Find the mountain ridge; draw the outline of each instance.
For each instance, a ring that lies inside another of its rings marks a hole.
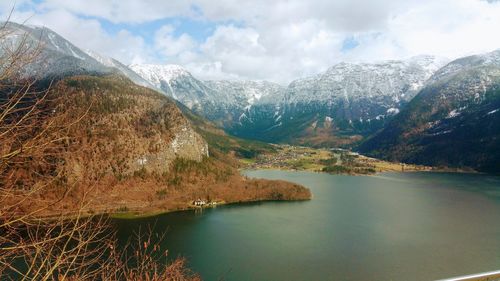
[[[489,53],[461,58],[451,62],[445,66],[432,77],[428,83],[403,111],[399,114],[382,130],[359,147],[359,151],[378,157],[398,161],[430,165],[442,165],[456,167],[469,167],[488,172],[498,173],[500,141],[500,117],[497,113],[500,106],[500,49]]]
[[[29,27],[9,23],[10,33],[7,37],[7,42],[14,46],[24,35],[32,45],[39,41],[44,59],[27,66],[25,74],[53,78],[82,74],[108,75],[115,73],[121,74],[139,85],[144,86],[175,99],[192,111],[208,119],[235,136],[269,142],[329,147],[353,147],[369,139],[359,148],[369,152],[368,147],[381,138],[373,135],[385,136],[386,140],[378,143],[397,144],[396,131],[408,139],[421,133],[437,136],[460,126],[466,127],[471,121],[464,117],[481,119],[485,116],[495,117],[497,108],[490,108],[495,101],[500,65],[500,50],[457,59],[445,64],[445,59],[424,55],[402,60],[391,60],[373,63],[355,63],[341,62],[314,76],[294,80],[286,87],[267,81],[222,80],[201,81],[180,65],[125,65],[114,59],[105,57],[91,51],[83,51],[50,30],[42,27]],[[382,153],[372,155],[404,161],[421,161],[411,157],[401,157],[390,153],[386,155]],[[418,119],[429,119],[425,126]],[[403,122],[398,127],[394,122]],[[406,130],[413,125],[411,132]],[[447,163],[436,161],[439,165]],[[428,143],[432,138],[426,137]]]
[[[386,120],[395,115],[416,93],[439,66],[444,63],[443,59],[431,56],[417,56],[404,61],[394,60],[376,63],[338,63],[324,72],[311,77],[294,80],[286,87],[267,81],[245,81],[235,80],[203,81],[196,79],[196,89],[187,91],[177,85],[183,81],[180,77],[188,75],[189,79],[184,79],[186,85],[194,78],[187,70],[176,68],[182,75],[168,76],[164,80],[170,87],[166,91],[175,92],[175,98],[192,109],[196,103],[195,112],[215,122],[232,134],[238,136],[271,142],[290,142],[302,134],[306,140],[310,136],[318,135],[315,131],[320,128],[323,140],[311,143],[299,140],[299,144],[328,145],[351,144],[382,127]],[[156,66],[133,66],[142,70],[144,78],[153,77]],[[287,126],[299,127],[300,132],[288,132]],[[301,120],[299,124],[292,119]],[[171,87],[172,82],[178,86]],[[345,85],[339,85],[343,80]]]

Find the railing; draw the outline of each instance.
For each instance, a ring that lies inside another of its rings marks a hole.
[[[495,271],[482,273],[469,275],[439,280],[440,281],[500,281],[500,269],[499,271]]]

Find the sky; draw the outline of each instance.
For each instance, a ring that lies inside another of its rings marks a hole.
[[[268,80],[283,84],[298,78],[316,74],[339,62],[373,62],[391,59],[403,59],[422,54],[434,55],[450,59],[500,49],[500,1],[496,0],[257,0],[250,1],[230,0],[0,0],[0,16],[5,20],[14,6],[11,20],[33,25],[43,25],[55,31],[82,49],[89,49],[126,63],[180,64],[200,79],[239,79]]]

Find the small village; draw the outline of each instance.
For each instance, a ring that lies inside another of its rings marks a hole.
[[[310,170],[321,169],[321,166],[316,163],[322,159],[327,159],[331,157],[332,153],[325,149],[316,149],[307,147],[287,145],[275,145],[276,153],[261,154],[252,162],[247,163],[245,168],[252,169],[274,169],[297,170]]]
[[[284,145],[275,145],[276,152],[272,153],[261,154],[255,159],[242,161],[245,169],[272,169],[298,171],[325,172],[337,174],[373,174],[379,172],[427,171],[433,169],[430,167],[390,162],[364,156],[346,149],[340,148],[313,148],[300,146]]]

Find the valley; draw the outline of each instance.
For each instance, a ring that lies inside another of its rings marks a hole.
[[[237,169],[272,169],[321,172],[334,174],[367,175],[391,171],[475,171],[475,163],[432,158],[441,153],[427,157],[420,151],[417,158],[408,156],[411,151],[419,151],[414,142],[399,146],[394,142],[387,152],[378,148],[378,144],[393,140],[393,125],[410,127],[404,119],[411,110],[425,110],[419,117],[436,110],[427,108],[425,99],[432,99],[431,90],[442,84],[453,89],[462,86],[462,81],[470,81],[469,91],[485,91],[472,101],[485,110],[482,115],[492,128],[488,133],[493,133],[485,147],[495,146],[496,122],[489,119],[497,117],[496,68],[500,63],[496,52],[475,58],[458,60],[440,69],[447,61],[434,56],[419,56],[405,60],[374,63],[340,63],[315,76],[296,80],[285,86],[265,81],[201,81],[179,65],[126,65],[89,50],[83,51],[49,29],[12,23],[6,27],[15,35],[6,38],[14,46],[23,33],[30,45],[41,47],[39,56],[22,68],[23,78],[39,73],[37,85],[41,90],[52,83],[49,93],[59,101],[54,110],[60,122],[82,119],[66,131],[72,141],[65,144],[64,152],[50,169],[59,173],[58,186],[52,191],[37,195],[40,200],[56,199],[61,187],[72,186],[63,199],[39,215],[44,216],[64,210],[68,213],[74,212],[83,193],[89,202],[83,211],[88,214],[111,213],[146,213],[187,209],[196,198],[212,199],[229,203],[262,200],[303,200],[312,197],[306,188],[282,182],[252,181],[240,176]],[[474,119],[473,106],[465,103],[471,93],[464,93],[455,100],[450,98],[443,112],[426,123],[420,122],[414,129],[422,131],[432,122],[427,138],[436,138],[462,125],[452,122],[468,115]],[[470,80],[449,80],[456,72],[471,75]],[[485,164],[490,171],[495,171],[495,164]],[[400,130],[401,137],[410,135]],[[498,159],[493,153],[490,158]]]
[[[179,101],[194,113],[207,119],[229,134],[241,139],[257,140],[262,142],[321,148],[337,147],[360,152],[365,155],[391,162],[402,162],[416,165],[431,166],[438,170],[457,170],[499,173],[498,157],[498,106],[498,72],[500,61],[497,51],[458,59],[450,62],[442,58],[430,56],[418,56],[399,61],[387,61],[376,63],[340,63],[315,76],[295,80],[286,86],[260,81],[201,81],[179,66],[135,65],[144,79],[154,82],[168,95]]]
[[[167,95],[177,100],[194,112],[213,122],[231,134],[239,137],[269,142],[321,147],[352,146],[378,130],[415,96],[429,77],[445,63],[446,59],[430,56],[418,56],[406,60],[375,63],[340,63],[329,68],[326,72],[292,81],[287,86],[265,81],[234,81],[230,80],[214,81],[203,81],[195,77],[183,67],[176,65],[130,65],[142,78],[154,84]]]
[[[449,63],[444,59],[432,56],[423,56],[373,63],[340,63],[315,76],[294,80],[287,86],[265,81],[199,80],[181,66],[171,65],[133,64],[128,66],[89,50],[83,51],[54,32],[46,28],[9,23],[5,28],[14,35],[5,38],[12,45],[24,43],[40,47],[39,55],[20,69],[23,79],[33,76],[38,80],[36,87],[42,91],[49,85],[48,92],[58,100],[53,109],[54,117],[63,123],[80,120],[65,132],[71,141],[64,143],[64,153],[51,160],[50,171],[60,173],[53,191],[38,194],[40,200],[55,199],[63,186],[73,186],[57,204],[43,211],[42,217],[63,210],[71,213],[83,195],[93,190],[86,198],[89,202],[83,212],[90,214],[124,212],[154,212],[188,209],[196,198],[212,198],[226,203],[265,200],[304,200],[312,197],[306,188],[282,182],[252,181],[240,176],[237,169],[272,169],[321,172],[334,174],[369,175],[383,172],[432,171],[478,171],[497,172],[498,121],[498,67],[500,63],[498,52],[464,58]],[[477,131],[472,138],[462,137],[438,140],[448,134],[462,134],[479,122],[486,124],[487,131]],[[451,96],[444,103],[436,99],[436,93]],[[52,117],[42,115],[42,122],[50,122]],[[446,156],[453,147],[462,149]],[[452,143],[457,139],[468,143]],[[476,148],[466,152],[468,145]],[[19,40],[24,33],[25,41]]]
[[[126,63],[79,46],[45,26],[19,24],[6,21],[0,28],[0,279],[53,280],[211,280],[303,280],[330,280],[332,270],[349,280],[422,280],[491,269],[498,264],[500,145],[500,49],[451,59],[433,55],[400,56],[396,59],[337,61],[323,68],[310,64],[316,71],[290,71],[296,75],[285,80],[267,80],[229,74],[219,61],[198,66],[187,63],[218,42],[209,40],[197,50],[187,50],[174,65],[168,58],[177,50],[197,43],[187,35],[173,33],[174,25],[163,25],[150,40],[137,40],[138,45],[154,42],[162,47],[149,47],[145,56],[114,50],[118,56],[135,56]],[[242,45],[254,46],[270,38],[239,35]],[[258,47],[250,56],[233,62],[240,67],[252,61],[251,57],[267,50]],[[273,71],[282,72],[288,65],[276,60]],[[163,42],[182,38],[183,46]],[[266,69],[255,67],[260,76]],[[119,36],[130,36],[124,28]]]
[[[22,34],[26,34],[34,46],[43,45],[38,59],[23,69],[25,77],[34,76],[43,81],[81,74],[87,74],[100,76],[113,74],[126,77],[134,83],[151,89],[176,101],[186,115],[193,114],[208,121],[219,130],[238,139],[319,148],[337,147],[360,152],[365,155],[394,162],[465,170],[469,169],[493,173],[498,173],[497,154],[484,154],[485,150],[498,151],[498,110],[498,74],[499,60],[498,51],[461,58],[451,61],[437,56],[421,55],[402,60],[389,60],[371,63],[339,63],[316,75],[295,79],[286,86],[267,81],[235,80],[203,80],[194,76],[185,68],[178,65],[132,64],[128,66],[90,50],[81,50],[50,29],[33,26],[24,26],[11,23],[9,27],[16,36],[8,36],[9,44],[15,44]],[[470,138],[465,135],[470,131],[474,132]],[[209,131],[205,137],[215,136]],[[478,123],[486,125],[475,128]]]

